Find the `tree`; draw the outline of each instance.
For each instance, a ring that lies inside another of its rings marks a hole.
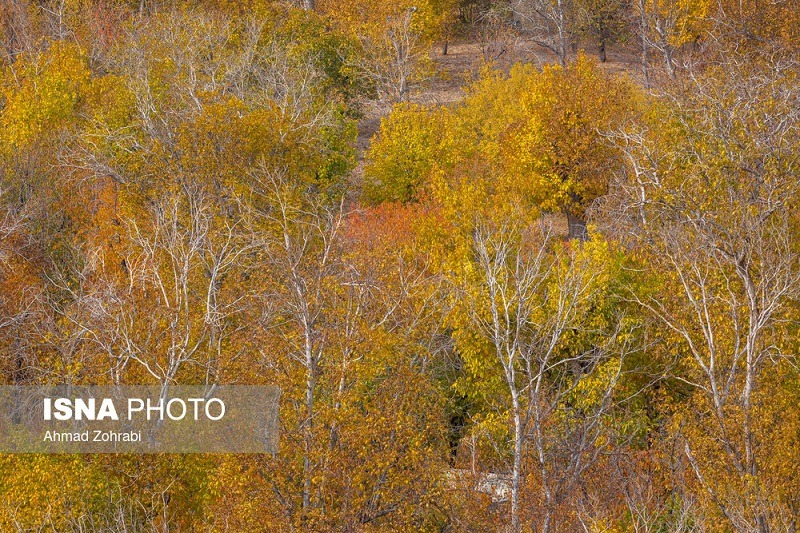
[[[605,193],[610,176],[622,163],[621,154],[600,134],[635,118],[638,94],[628,81],[613,78],[603,72],[583,54],[566,67],[546,66],[540,73],[530,66],[515,65],[508,75],[489,70],[470,88],[463,104],[455,108],[428,109],[425,113],[419,108],[399,108],[383,122],[380,133],[368,154],[365,191],[370,200],[410,201],[430,192],[431,182],[438,171],[450,175],[480,156],[490,164],[480,170],[489,178],[510,187],[528,201],[547,211],[563,211],[568,217],[570,238],[586,238],[586,211],[594,201]]]
[[[676,73],[676,54],[679,49],[688,43],[697,42],[708,25],[708,16],[711,4],[707,0],[695,1],[683,1],[637,0],[636,8],[642,47],[642,67],[644,76],[647,83],[649,79],[648,67],[650,50],[654,50],[663,55],[664,65],[670,78],[674,78]]]
[[[394,102],[403,102],[409,98],[410,91],[425,79],[424,65],[428,52],[419,30],[415,26],[416,7],[410,7],[403,13],[388,17],[387,25],[377,37],[365,36],[361,42],[364,56],[362,68],[365,75],[376,88],[379,98]]]
[[[575,62],[565,67],[545,67],[541,74],[526,74],[519,72],[521,76],[531,76],[533,85],[522,97],[522,105],[526,118],[511,127],[504,149],[509,171],[532,181],[535,198],[544,209],[560,209],[567,215],[570,238],[586,238],[586,211],[594,201],[605,193],[611,175],[621,163],[620,155],[614,148],[603,142],[601,133],[632,119],[635,113],[636,91],[626,81],[612,78],[602,72],[586,56],[580,55]]]
[[[552,250],[550,229],[540,227],[524,232],[524,242],[534,245],[520,244],[520,228],[502,227],[495,230],[480,226],[475,231],[474,244],[479,271],[480,287],[465,289],[469,293],[477,289],[480,300],[469,302],[469,311],[478,331],[488,339],[501,366],[510,399],[510,415],[513,420],[513,464],[511,476],[511,529],[520,530],[520,489],[526,441],[531,441],[544,510],[538,520],[542,532],[555,527],[554,516],[557,506],[593,460],[592,446],[602,427],[601,420],[610,403],[611,395],[621,370],[620,361],[609,361],[609,346],[595,345],[588,351],[566,354],[562,351],[570,332],[580,331],[588,308],[602,286],[604,273],[590,262],[590,245],[574,254],[558,245]],[[571,420],[579,426],[567,429],[580,439],[574,443],[560,442],[565,448],[557,452],[571,454],[565,464],[560,464],[551,450],[553,435],[549,427],[560,417],[569,417],[567,405],[577,402],[581,421]],[[591,380],[598,380],[599,390],[591,390]],[[553,470],[567,468],[557,476]]]
[[[240,361],[241,374],[257,368],[259,376],[283,387],[281,419],[284,438],[281,453],[259,471],[265,483],[249,489],[268,499],[280,494],[273,523],[326,530],[338,526],[418,528],[432,517],[413,511],[437,498],[438,459],[445,454],[439,393],[426,370],[433,364],[439,321],[436,317],[443,297],[424,260],[413,253],[412,233],[394,226],[403,224],[403,214],[348,212],[343,201],[312,194],[281,169],[273,169],[266,163],[250,174],[246,221],[258,260],[249,280],[256,288],[251,348],[259,357]]]
[[[785,348],[794,328],[792,313],[800,279],[800,259],[793,241],[798,222],[790,207],[797,199],[796,123],[798,94],[793,70],[782,63],[757,62],[750,55],[745,62],[735,57],[700,76],[680,98],[660,108],[654,117],[658,122],[647,130],[622,132],[617,137],[631,164],[619,185],[620,203],[614,212],[623,222],[619,236],[629,242],[635,254],[642,254],[660,281],[652,291],[630,297],[661,322],[668,339],[675,343],[676,379],[688,384],[694,396],[686,411],[675,414],[685,440],[685,455],[696,477],[699,490],[737,531],[768,531],[779,527],[792,512],[775,490],[782,482],[768,477],[769,464],[778,458],[764,455],[764,444],[782,431],[780,422],[767,423],[760,414],[769,410],[767,396],[779,392],[760,390],[768,375],[793,353]]]
[[[595,445],[605,428],[604,414],[611,406],[612,392],[621,372],[620,359],[624,351],[616,344],[619,322],[611,315],[609,287],[613,267],[606,245],[598,239],[581,243],[558,240],[551,224],[514,189],[514,182],[491,181],[480,172],[487,172],[480,159],[448,176],[437,175],[430,191],[436,207],[420,224],[426,248],[450,281],[456,304],[446,318],[464,372],[453,386],[481,407],[472,430],[489,437],[500,455],[494,466],[509,474],[509,524],[517,529],[529,523],[546,530],[567,519],[563,505],[573,496],[601,451]]]
[[[798,13],[797,6],[790,2],[766,2],[762,0],[749,0],[738,2],[724,0],[717,3],[716,8],[708,13],[714,24],[715,33],[719,34],[727,41],[733,42],[763,50],[769,48],[796,50],[800,42],[800,35],[798,31]]]
[[[536,43],[551,51],[556,55],[559,65],[566,66],[569,55],[573,45],[577,26],[577,16],[576,5],[573,0],[515,0],[510,3],[514,14],[533,34]]]
[[[364,81],[373,96],[392,102],[406,101],[414,89],[426,81],[432,75],[432,64],[429,57],[430,46],[443,38],[449,25],[456,2],[452,0],[404,0],[400,2],[365,3],[356,1],[321,1],[318,8],[358,44],[354,53],[346,55],[348,68]]]
[[[411,104],[396,106],[388,117],[381,121],[380,129],[366,155],[368,162],[365,168],[364,199],[368,203],[391,202],[408,202],[419,200],[432,170],[437,164],[444,165],[448,160],[447,145],[454,140],[449,139],[453,134],[449,124],[452,116],[445,110],[430,110],[421,106]]]
[[[629,0],[582,0],[579,4],[579,16],[581,32],[595,40],[598,45],[599,61],[606,62],[606,45],[616,42],[624,41],[627,36],[630,24],[631,12],[631,6]]]

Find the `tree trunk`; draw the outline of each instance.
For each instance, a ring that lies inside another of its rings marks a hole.
[[[586,221],[581,217],[575,214],[570,209],[565,211],[567,217],[568,225],[568,239],[577,239],[581,241],[587,240],[588,236]]]
[[[316,363],[313,352],[313,345],[311,341],[311,332],[306,327],[305,338],[306,389],[305,393],[306,407],[306,418],[304,430],[304,443],[303,474],[304,476],[302,498],[302,508],[307,511],[310,507],[310,499],[312,487],[311,470],[311,451],[313,447],[313,427],[314,405],[314,398],[316,375]]]
[[[607,58],[605,46],[605,41],[602,41],[599,48],[599,60],[603,63],[607,62]]]
[[[648,55],[647,26],[646,16],[644,2],[640,0],[640,10],[641,14],[640,19],[641,47],[642,48],[641,55],[641,67],[645,88],[649,89],[650,87],[648,61]]]
[[[311,11],[315,10],[315,0],[303,0],[303,8]]]
[[[675,79],[675,65],[673,59],[674,50],[669,44],[665,44],[664,51],[665,61],[667,69],[668,74],[671,79]]]
[[[512,478],[511,511],[511,531],[514,533],[520,532],[519,507],[519,491],[521,471],[521,462],[523,438],[523,432],[519,400],[517,392],[512,390],[512,401],[515,433],[514,436],[514,452]]]

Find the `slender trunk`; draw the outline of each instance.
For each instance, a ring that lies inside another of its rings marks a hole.
[[[752,426],[752,397],[755,387],[757,364],[756,358],[757,340],[759,331],[756,325],[759,321],[758,311],[759,303],[756,288],[745,264],[740,263],[737,268],[744,282],[748,297],[750,310],[749,317],[749,329],[746,344],[746,355],[745,384],[743,392],[744,428],[745,464],[746,471],[753,481],[758,479],[758,465],[755,455],[754,436]],[[765,516],[762,512],[756,518],[758,533],[770,533],[770,528]]]
[[[558,0],[556,6],[558,10],[557,14],[558,26],[559,50],[559,62],[562,67],[565,67],[568,53],[569,41],[566,23],[565,8],[563,4],[563,0]]]
[[[304,481],[302,497],[302,508],[307,510],[310,506],[310,496],[312,488],[310,455],[313,444],[313,423],[315,380],[315,363],[311,338],[310,331],[306,331],[305,346],[306,380],[306,418],[304,430],[304,448],[303,467]]]
[[[512,402],[515,431],[514,440],[514,452],[512,478],[511,513],[511,530],[515,533],[520,531],[519,506],[519,492],[521,469],[521,462],[523,439],[523,432],[518,392],[512,388]]]
[[[9,12],[6,26],[5,37],[7,54],[11,63],[13,63],[16,57],[17,45],[18,47],[16,32],[14,27],[12,18],[14,15]]]
[[[645,88],[649,89],[650,87],[648,61],[648,53],[647,28],[646,15],[644,1],[640,0],[640,22],[641,44],[642,51],[641,54],[641,66]]]
[[[303,5],[304,9],[312,11],[315,10],[316,5],[315,0],[303,0]]]
[[[603,40],[600,45],[599,50],[599,60],[604,64],[607,60],[606,50],[605,45],[605,41]]]
[[[329,465],[331,456],[335,450],[338,440],[339,425],[335,418],[330,427],[330,432],[328,442],[327,453],[322,468],[322,475],[317,489],[319,506],[323,514],[325,513],[325,501],[323,497],[329,473]],[[346,379],[345,381],[348,355],[344,355],[340,379],[338,386],[336,399],[334,403],[334,411],[338,413],[341,407],[342,400]]]
[[[670,79],[675,79],[675,67],[673,61],[674,50],[670,45],[665,43],[664,48],[665,52],[664,52],[668,75],[669,75]]]
[[[745,382],[742,396],[744,415],[744,426],[745,466],[747,473],[756,480],[757,468],[754,450],[754,440],[751,422],[752,408],[752,395],[755,387],[756,371],[756,357],[758,330],[756,325],[759,320],[758,312],[759,304],[756,288],[748,271],[747,265],[740,262],[737,268],[747,291],[749,307],[749,329],[746,341]]]
[[[757,472],[757,468],[755,459],[753,442],[752,421],[751,413],[752,409],[751,401],[754,384],[754,376],[755,370],[753,366],[753,356],[748,347],[746,366],[745,386],[743,393],[744,427],[745,467],[747,473],[755,479]]]

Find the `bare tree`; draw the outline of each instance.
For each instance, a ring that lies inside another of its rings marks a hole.
[[[620,364],[609,370],[599,403],[584,406],[573,420],[561,427],[563,440],[553,447],[553,418],[581,382],[581,376],[596,371],[609,358],[611,343],[599,344],[585,351],[567,355],[561,352],[566,332],[581,329],[586,305],[601,288],[597,281],[600,274],[598,267],[556,243],[551,228],[543,222],[531,228],[522,227],[519,223],[509,222],[498,227],[487,223],[479,224],[474,234],[473,243],[480,275],[479,297],[469,303],[471,316],[479,331],[488,338],[503,370],[503,377],[510,399],[510,413],[514,426],[510,516],[512,531],[520,530],[520,490],[526,443],[530,441],[542,494],[542,512],[539,530],[546,532],[551,530],[557,506],[597,456],[592,447],[600,429],[602,415],[610,405],[612,391],[622,370]],[[614,339],[617,335],[612,331],[607,338]]]
[[[253,234],[255,246],[262,250],[265,260],[264,267],[275,276],[275,282],[265,289],[268,311],[263,314],[266,329],[277,328],[290,349],[288,356],[301,365],[305,373],[304,400],[301,430],[303,442],[303,473],[302,506],[304,513],[312,506],[312,477],[316,468],[312,461],[312,452],[315,446],[315,418],[319,372],[327,353],[329,332],[327,322],[332,306],[332,291],[337,285],[342,268],[341,253],[341,235],[345,215],[342,204],[331,206],[299,193],[297,184],[292,183],[284,170],[271,170],[263,167],[252,173],[257,204],[264,207],[254,209],[251,213],[254,228],[269,228],[268,232],[256,229]]]
[[[669,77],[674,79],[676,75],[676,69],[679,65],[678,60],[678,52],[687,44],[698,36],[692,34],[698,30],[694,27],[702,19],[701,10],[701,3],[682,4],[657,0],[636,0],[635,6],[638,30],[641,46],[641,65],[645,81],[648,85],[650,81],[649,63],[651,52],[662,55],[664,66]]]
[[[561,66],[565,66],[573,44],[575,19],[576,12],[572,0],[513,0],[511,4],[515,19],[520,20],[523,27],[532,34],[533,42],[549,50],[555,54]]]
[[[515,37],[513,28],[512,13],[506,4],[492,4],[489,8],[481,11],[474,22],[478,25],[482,52],[485,63],[497,61],[504,57],[508,57],[513,46]]]
[[[361,37],[364,58],[360,64],[355,65],[376,88],[379,97],[395,102],[408,100],[411,90],[424,80],[424,64],[428,51],[414,23],[416,8],[412,7],[401,14],[389,18],[387,27],[383,33],[376,35],[365,35]]]
[[[246,211],[251,241],[258,256],[259,299],[258,330],[272,350],[262,352],[262,367],[281,376],[292,375],[287,382],[287,434],[296,439],[298,463],[302,460],[302,470],[296,473],[299,506],[285,504],[287,513],[310,525],[339,514],[355,528],[396,512],[404,498],[413,497],[414,490],[387,495],[385,487],[393,483],[397,475],[388,464],[375,479],[361,487],[358,494],[340,490],[343,455],[347,456],[348,421],[343,419],[354,388],[359,388],[364,366],[380,348],[374,345],[376,339],[402,338],[405,346],[419,346],[418,350],[409,349],[409,365],[428,366],[442,344],[436,334],[441,328],[444,291],[425,263],[408,263],[400,251],[377,258],[363,252],[362,243],[348,233],[348,222],[359,213],[348,211],[343,200],[325,199],[305,189],[285,168],[273,168],[266,161],[250,173],[250,197]],[[341,499],[343,508],[331,508],[332,502]],[[392,433],[385,437],[390,440],[397,437]]]
[[[35,40],[33,23],[24,0],[9,0],[0,7],[0,30],[3,36],[3,42],[2,51],[9,64],[13,64],[16,58],[20,53],[31,50]]]
[[[51,319],[42,322],[42,337],[50,341],[63,360],[63,369],[79,363],[90,375],[65,377],[121,384],[134,375],[136,380],[151,379],[161,386],[163,396],[183,375],[210,385],[217,383],[224,363],[236,357],[228,341],[243,329],[233,318],[243,312],[248,297],[241,287],[226,284],[226,278],[234,268],[242,267],[241,257],[249,248],[239,237],[238,226],[215,217],[208,199],[199,188],[186,185],[181,191],[154,204],[143,221],[125,220],[129,233],[125,247],[121,278],[113,274],[106,264],[105,250],[87,245],[75,251],[76,257],[63,268],[53,270],[48,277],[50,286],[45,301]]]
[[[255,108],[279,109],[284,120],[276,122],[282,139],[291,134],[301,134],[298,142],[306,142],[321,129],[336,122],[337,107],[320,88],[325,85],[324,74],[313,54],[298,57],[278,42],[264,39],[265,20],[254,17],[246,20],[239,26],[229,21],[198,12],[181,12],[162,17],[146,18],[129,26],[120,43],[106,59],[109,69],[123,73],[136,102],[136,110],[139,126],[148,137],[172,148],[179,135],[180,126],[203,113],[207,105],[224,102],[233,96]],[[109,131],[108,141],[114,141],[131,150],[140,151],[147,148],[147,143],[132,139],[129,132]],[[152,88],[154,73],[165,63],[170,65],[169,90],[155,95]]]

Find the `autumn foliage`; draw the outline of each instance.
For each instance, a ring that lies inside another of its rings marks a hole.
[[[7,0],[0,4],[0,373],[1,384],[273,384],[281,387],[280,448],[276,455],[0,455],[0,531],[277,531],[794,532],[800,524],[800,375],[797,356],[800,319],[800,62],[800,9],[796,2],[618,0],[423,1]],[[434,55],[453,38],[480,39],[494,36],[469,78],[458,101],[438,105],[419,95],[438,73]],[[359,122],[377,109],[386,111],[366,150],[359,147]],[[507,37],[535,43],[545,63],[506,53]],[[621,69],[603,66],[611,49],[631,59]]]

